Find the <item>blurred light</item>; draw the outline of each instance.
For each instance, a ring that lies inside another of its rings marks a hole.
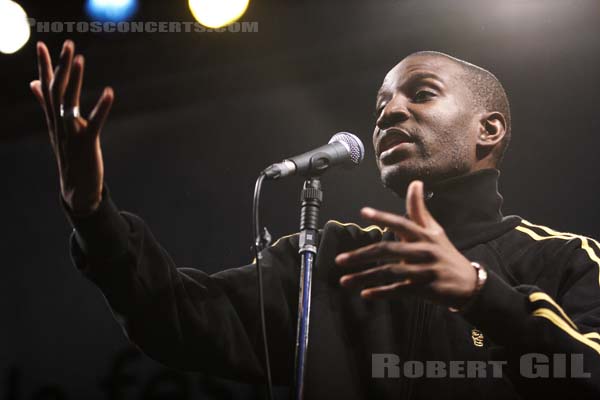
[[[210,28],[219,28],[232,23],[241,17],[245,12],[248,6],[249,0],[189,0],[189,7],[195,19],[201,24]]]
[[[30,26],[25,12],[20,5],[10,0],[0,0],[0,52],[7,54],[12,54],[19,50],[30,39]]]
[[[128,20],[137,11],[138,5],[137,0],[88,0],[86,4],[86,11],[93,20],[118,22]]]

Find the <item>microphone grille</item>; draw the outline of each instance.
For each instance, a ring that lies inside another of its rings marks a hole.
[[[347,132],[338,132],[330,139],[329,143],[336,142],[340,142],[345,145],[349,152],[352,163],[358,165],[363,160],[364,156],[364,146],[361,140],[355,135],[351,133]]]

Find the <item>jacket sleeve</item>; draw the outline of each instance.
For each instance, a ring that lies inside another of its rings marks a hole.
[[[177,268],[169,255],[154,238],[145,223],[136,215],[118,211],[105,188],[101,206],[90,216],[79,218],[69,213],[65,206],[67,215],[75,229],[70,241],[72,257],[77,268],[101,290],[108,304],[131,341],[150,357],[171,367],[187,370],[196,370],[226,378],[249,382],[263,381],[263,350],[259,316],[255,265],[251,264],[209,275],[195,268]],[[297,312],[294,294],[298,292],[296,266],[300,264],[297,255],[297,235],[285,238],[264,251],[262,260],[268,335],[274,383],[288,384],[293,363],[294,327]]]
[[[544,260],[546,270],[544,279],[537,278],[533,283],[511,286],[495,272],[489,270],[487,281],[470,309],[463,314],[467,320],[478,327],[499,346],[498,359],[507,360],[507,371],[518,390],[528,398],[538,398],[577,394],[578,398],[600,398],[600,260],[598,256],[598,244],[591,239],[574,235],[561,241],[561,250],[550,257],[538,253],[535,257]]]

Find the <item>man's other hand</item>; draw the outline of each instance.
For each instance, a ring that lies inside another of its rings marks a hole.
[[[49,50],[43,42],[37,42],[37,52],[39,79],[30,82],[31,90],[39,102],[44,112],[52,148],[56,158],[59,172],[61,195],[72,212],[79,215],[85,215],[94,211],[100,203],[103,184],[103,162],[99,136],[114,100],[112,88],[106,87],[89,116],[85,118],[79,115],[80,95],[82,86],[84,69],[84,59],[82,55],[75,55],[75,44],[68,39],[63,45],[56,69],[53,68]]]

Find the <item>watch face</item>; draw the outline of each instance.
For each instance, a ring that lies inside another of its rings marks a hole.
[[[484,284],[487,278],[487,272],[479,263],[475,262],[471,262],[471,264],[475,269],[477,273],[477,277],[476,286],[472,294],[465,304],[459,309],[452,307],[448,307],[449,311],[454,313],[459,312],[463,312],[469,307],[480,290]]]

